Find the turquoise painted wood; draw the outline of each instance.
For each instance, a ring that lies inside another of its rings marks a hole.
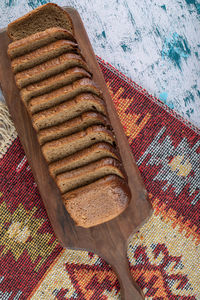
[[[174,109],[194,124],[200,127],[200,119],[199,115],[200,109],[200,28],[199,23],[200,15],[200,2],[196,0],[154,0],[150,1],[146,0],[100,0],[96,1],[84,0],[55,0],[54,2],[60,5],[66,5],[74,7],[79,11],[86,28],[94,50],[101,57],[113,65],[118,69],[137,83],[141,85],[151,93],[159,98],[170,107]],[[49,1],[46,0],[0,0],[0,27],[5,27],[10,22],[34,8]]]

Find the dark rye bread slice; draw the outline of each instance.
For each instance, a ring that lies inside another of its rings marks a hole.
[[[93,162],[85,166],[66,172],[63,173],[56,176],[56,182],[62,194],[68,192],[72,190],[91,183],[99,179],[108,175],[116,175],[124,179],[124,175],[122,167],[120,162],[112,158],[103,158],[103,159]]]
[[[92,162],[99,160],[103,158],[112,157],[118,160],[119,160],[119,155],[114,147],[107,143],[102,142],[93,145],[74,154],[70,156],[64,158],[60,160],[54,162],[49,165],[49,171],[52,177],[54,177],[59,174],[74,169],[84,166]]]
[[[65,85],[65,86],[43,95],[33,98],[29,101],[28,109],[29,109],[31,113],[33,113],[50,108],[55,105],[57,105],[63,102],[73,98],[83,93],[91,93],[98,96],[98,97],[102,98],[102,93],[91,79],[87,78],[83,78],[73,82],[73,83],[69,85]]]
[[[78,45],[75,43],[71,41],[67,40],[58,40],[28,53],[19,57],[14,58],[11,62],[11,66],[14,73],[15,73],[31,68],[44,62],[48,60],[56,57],[64,53],[68,52],[77,53],[79,54]]]
[[[62,196],[66,209],[78,227],[79,226],[86,228],[92,227],[108,221],[120,215],[127,207],[131,198],[131,194],[127,184],[123,179],[115,175],[109,175],[90,184],[74,190],[70,192],[63,194]]]
[[[86,94],[81,94],[72,99],[54,107],[48,109],[32,115],[32,124],[36,131],[59,124],[77,116],[84,112],[89,111],[97,111],[104,115],[106,115],[107,114],[105,105],[104,101],[100,98],[94,95],[89,93],[84,93]]]
[[[43,46],[56,41],[59,40],[64,39],[76,42],[76,41],[73,35],[68,31],[62,28],[57,27],[54,27],[47,29],[44,31],[38,32],[36,33],[16,41],[9,44],[8,47],[8,54],[10,57],[12,59],[30,52],[35,50]]]
[[[15,80],[18,87],[20,89],[30,84],[47,78],[51,76],[59,73],[73,67],[78,66],[84,68],[88,72],[88,68],[86,63],[80,55],[73,53],[65,53],[57,57],[47,61],[41,64],[27,70],[22,71],[15,74]]]
[[[48,3],[37,8],[28,13],[22,17],[9,24],[7,28],[7,32],[9,36],[12,40],[19,40],[37,32],[43,31],[48,28],[55,27],[60,27],[65,29],[69,31],[73,34],[74,33],[72,21],[70,15],[60,7],[57,5],[52,3]]]
[[[72,82],[82,78],[85,77],[91,78],[91,75],[86,71],[82,68],[78,67],[74,67],[67,70],[56,75],[52,76],[47,79],[31,84],[21,89],[20,94],[22,99],[25,103],[28,102],[31,98],[39,96],[43,94],[48,93],[53,90],[60,88],[65,85],[72,83]]]
[[[75,133],[92,125],[99,125],[110,126],[107,118],[101,114],[96,112],[89,111],[84,113],[79,116],[69,120],[65,122],[58,125],[47,128],[39,131],[37,136],[39,141],[41,145],[49,141],[50,141]]]
[[[42,151],[45,158],[48,163],[50,163],[63,158],[65,157],[73,154],[96,143],[101,142],[106,142],[111,144],[111,145],[115,144],[114,136],[113,135],[111,131],[107,130],[104,126],[98,125],[94,125],[83,130],[66,137],[60,138],[60,139],[49,142],[48,142],[42,146]]]

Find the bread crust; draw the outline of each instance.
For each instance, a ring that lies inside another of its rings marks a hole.
[[[116,149],[109,144],[104,142],[99,142],[101,143],[97,143],[74,154],[52,163],[49,166],[49,170],[52,177],[55,178],[55,176],[61,173],[83,166],[102,158],[111,157],[115,158],[116,160],[120,160],[119,155]]]
[[[73,36],[74,32],[74,28],[73,25],[72,20],[69,14],[64,10],[56,4],[52,3],[47,3],[35,9],[21,17],[7,25],[7,33],[10,38],[15,41],[16,40],[20,39],[22,37],[18,38],[17,35],[18,34],[14,34],[16,26],[17,28],[21,27],[20,29],[24,27],[26,25],[26,21],[30,26],[30,22],[32,18],[34,20],[35,15],[37,18],[38,13],[44,14],[46,9],[47,10],[50,9],[54,10],[54,12],[58,10],[61,15],[66,17],[66,22],[68,22],[69,23],[68,30]],[[41,28],[41,24],[40,23],[39,29]],[[43,30],[39,30],[37,31],[41,31]],[[53,26],[48,26],[51,27]]]
[[[89,164],[67,172],[62,173],[56,176],[56,181],[59,188],[62,194],[93,182],[108,175],[116,175],[124,179],[124,175],[121,163],[113,158],[103,158],[99,160],[98,161],[89,163]]]
[[[115,175],[109,175],[94,182],[88,185],[79,188],[67,193],[63,194],[63,200],[66,208],[72,218],[77,225],[86,228],[93,227],[105,222],[109,221],[118,216],[126,209],[129,203],[131,196],[130,191],[125,181],[119,177]]]
[[[87,72],[89,72],[88,67],[86,63],[82,58],[80,55],[73,53],[65,53],[55,58],[49,60],[41,64],[26,70],[19,72],[15,75],[15,80],[18,87],[20,89],[32,83],[39,82],[37,81],[43,80],[49,77],[57,74],[70,68],[77,66],[84,68]]]
[[[45,158],[48,163],[50,163],[57,160],[75,153],[76,152],[88,147],[98,142],[105,142],[110,143],[112,146],[114,142],[114,137],[111,131],[107,130],[104,126],[98,125],[94,125],[85,129],[73,134],[72,135],[48,142],[42,146],[42,151]]]
[[[78,116],[74,118],[60,124],[43,129],[38,132],[38,138],[39,142],[41,145],[47,142],[73,134],[92,125],[102,125],[106,127],[109,122],[107,118],[98,112],[88,111],[89,112],[85,112]]]
[[[52,109],[56,109],[55,110],[59,109],[58,105],[75,97],[81,94],[88,93],[86,94],[90,93],[101,98],[102,97],[102,93],[98,88],[93,81],[88,78],[82,78],[82,79],[74,81],[73,83],[69,85],[65,85],[65,86],[48,93],[41,96],[35,97],[30,100],[28,106],[28,110],[29,108],[32,113],[38,112],[36,118],[34,115],[34,119],[38,119],[40,117],[45,115],[47,116]]]
[[[32,51],[19,57],[14,58],[11,62],[11,66],[14,73],[20,72],[33,67],[42,63],[50,59],[52,59],[67,52],[73,52],[77,54],[79,54],[78,45],[75,43],[71,41],[62,39],[51,43]]]
[[[74,98],[55,106],[40,112],[34,113],[35,112],[29,105],[29,110],[32,120],[33,126],[37,132],[42,129],[48,127],[61,123],[75,117],[84,112],[90,110],[97,111],[106,116],[106,109],[104,101],[100,98],[95,95],[87,93],[77,95],[75,98]]]
[[[87,71],[80,67],[73,67],[69,69],[60,73],[52,76],[48,78],[35,83],[31,84],[20,90],[20,95],[24,103],[28,103],[29,100],[34,97],[37,97],[50,92],[53,90],[55,90],[73,82],[82,78],[85,77],[91,78],[91,75]]]
[[[69,40],[75,43],[76,43],[76,40],[72,34],[68,31],[62,28],[56,27],[51,27],[53,28],[49,28],[44,31],[38,32],[36,33],[19,40],[13,42],[8,45],[8,49],[7,52],[10,58],[12,59],[30,52],[35,50],[50,43],[54,42],[58,40],[63,39]]]

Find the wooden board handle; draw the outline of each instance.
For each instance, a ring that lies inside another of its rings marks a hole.
[[[144,296],[142,291],[141,290],[134,281],[131,275],[129,267],[128,261],[125,250],[122,256],[119,251],[116,251],[112,257],[109,257],[109,259],[108,263],[111,264],[113,270],[116,274],[118,278],[120,285],[120,291],[121,299],[124,300],[140,300],[144,299]]]
[[[144,296],[142,291],[141,290],[134,281],[131,275],[128,264],[128,260],[127,257],[125,257],[119,261],[115,265],[113,268],[114,271],[115,269],[120,283],[120,291],[121,299],[124,300],[140,300],[144,299]]]
[[[131,275],[127,255],[127,242],[124,238],[122,234],[118,230],[118,236],[113,241],[111,235],[110,238],[105,237],[106,241],[105,244],[100,245],[99,243],[96,249],[96,253],[107,261],[108,265],[109,263],[116,274],[118,278],[120,285],[120,292],[122,300],[140,300],[145,299],[144,295],[142,291],[133,279]],[[109,236],[109,232],[108,235]]]

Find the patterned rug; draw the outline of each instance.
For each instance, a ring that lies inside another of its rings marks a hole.
[[[98,59],[106,80],[108,88],[115,104],[135,158],[151,200],[154,210],[152,217],[132,238],[128,248],[128,254],[132,275],[144,292],[146,299],[200,299],[200,283],[199,256],[200,228],[199,223],[200,209],[200,138],[198,129],[183,120],[172,111],[150,95],[138,85],[131,81],[112,67]],[[115,275],[105,261],[93,253],[68,250],[63,249],[56,239],[51,227],[25,155],[7,111],[6,106],[0,105],[0,145],[1,149],[0,166],[0,299],[33,299],[37,300],[48,299],[64,299],[97,300],[120,299],[119,283]]]

